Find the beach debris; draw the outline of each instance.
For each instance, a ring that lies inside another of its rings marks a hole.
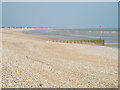
[[[40,82],[39,86],[42,87],[42,84]]]

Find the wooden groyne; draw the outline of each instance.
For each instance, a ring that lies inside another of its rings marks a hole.
[[[104,40],[100,39],[96,39],[98,40],[51,40],[54,42],[67,43],[71,43],[84,44],[95,45],[104,46]]]

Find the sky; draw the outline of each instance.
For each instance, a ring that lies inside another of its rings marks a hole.
[[[118,26],[118,3],[116,2],[3,2],[2,5],[2,26],[12,26],[35,27],[43,27],[62,28],[99,28],[99,25],[102,24],[103,28],[117,28]]]
[[[0,1],[0,27],[2,27],[2,3]]]
[[[120,0],[0,0],[3,2],[119,2]]]

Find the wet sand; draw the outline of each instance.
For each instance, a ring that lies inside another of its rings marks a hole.
[[[95,46],[79,44],[68,43],[50,42],[48,39],[50,38],[34,36],[26,34],[20,33],[22,32],[30,30],[31,29],[8,29],[3,29],[3,33],[2,31],[0,31],[0,35],[2,32],[2,38],[0,38],[1,42],[2,40],[2,44],[0,47],[2,47],[0,50],[2,53],[2,59],[1,57],[2,63],[2,71],[0,75],[2,75],[2,81],[1,83],[3,88],[9,88],[13,87],[18,88],[24,87],[25,88],[69,88],[94,88],[117,88],[118,86],[118,52],[117,48],[113,48],[101,46]]]

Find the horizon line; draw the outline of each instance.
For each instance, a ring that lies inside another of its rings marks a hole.
[[[83,28],[71,28],[59,27],[29,27],[31,26],[25,27],[20,27],[22,26],[15,27],[7,26],[3,27],[4,26],[0,27],[1,28],[47,28],[60,29],[100,29],[99,27],[94,28],[96,27]],[[118,29],[119,28],[111,28],[104,27],[104,28],[101,29]]]

